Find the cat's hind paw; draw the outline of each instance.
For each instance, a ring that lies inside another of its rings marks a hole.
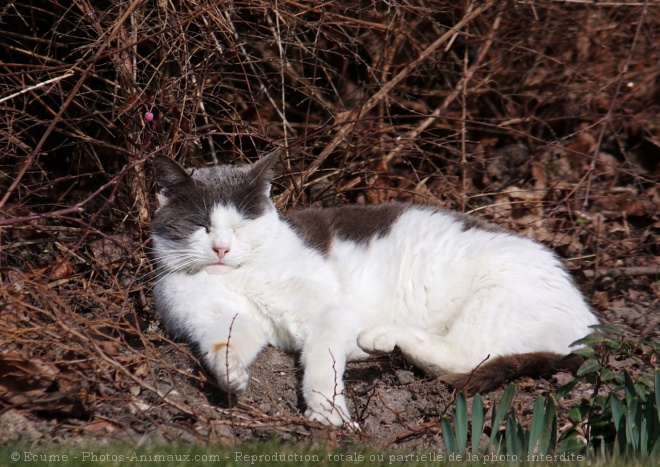
[[[357,338],[358,346],[365,352],[371,354],[387,354],[393,352],[397,342],[395,332],[396,330],[391,328],[391,326],[377,326],[377,327],[365,330],[360,333]]]

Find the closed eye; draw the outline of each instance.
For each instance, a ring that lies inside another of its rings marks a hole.
[[[196,228],[197,227],[204,228],[206,232],[206,233],[210,233],[210,228],[209,226],[205,224],[195,223]]]

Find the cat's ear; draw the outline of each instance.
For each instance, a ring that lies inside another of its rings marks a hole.
[[[161,207],[168,203],[170,192],[176,187],[186,183],[191,179],[191,175],[180,165],[175,161],[163,155],[156,155],[153,160],[154,176],[159,188],[158,196],[158,200]]]
[[[264,156],[250,167],[249,173],[253,183],[257,183],[263,185],[263,188],[266,192],[267,196],[270,192],[271,182],[275,174],[274,167],[282,151],[279,147]]]
[[[258,161],[251,166],[250,171],[253,180],[261,179],[270,183],[275,174],[274,167],[280,156],[282,151],[281,148],[277,148],[264,156]]]

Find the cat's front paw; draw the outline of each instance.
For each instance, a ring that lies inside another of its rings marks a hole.
[[[307,402],[308,406],[304,416],[311,421],[317,421],[326,425],[343,426],[347,426],[355,429],[359,429],[358,425],[351,420],[350,416],[343,397],[335,397],[333,401],[323,398],[319,395],[312,400]]]
[[[389,326],[380,326],[363,331],[358,335],[357,342],[359,347],[365,352],[371,354],[385,354],[393,352],[397,342],[395,335],[395,329],[393,329]]]
[[[249,373],[240,360],[230,352],[219,352],[215,359],[214,364],[215,375],[218,383],[225,392],[235,394],[240,394],[246,390],[249,380]]]

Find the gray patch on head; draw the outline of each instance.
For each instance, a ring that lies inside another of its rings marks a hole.
[[[252,166],[218,166],[193,170],[191,177],[175,162],[161,159],[155,160],[157,181],[161,184],[162,191],[167,198],[167,203],[156,212],[152,225],[152,232],[167,239],[176,241],[185,239],[201,227],[210,228],[210,215],[216,205],[233,206],[244,218],[253,219],[263,215],[272,205],[268,193],[271,173],[268,166],[269,161],[259,162]]]
[[[386,203],[381,205],[365,206],[354,205],[322,209],[312,208],[295,210],[287,214],[284,218],[308,246],[326,255],[331,247],[333,238],[350,241],[361,244],[366,244],[374,238],[381,238],[389,233],[393,224],[406,209],[406,205],[395,203]]]

